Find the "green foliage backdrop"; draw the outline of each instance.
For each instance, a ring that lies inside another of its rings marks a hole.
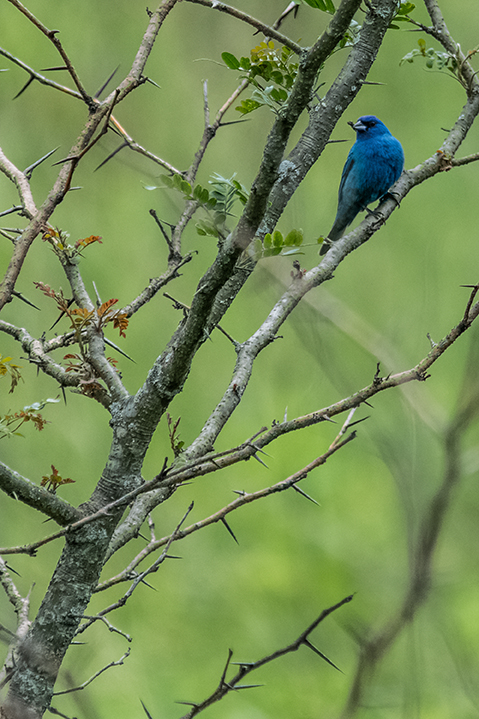
[[[62,710],[82,716],[143,716],[140,697],[154,717],[181,716],[173,702],[198,700],[217,683],[230,646],[236,660],[254,660],[291,641],[324,608],[355,592],[354,601],[317,631],[317,646],[345,672],[341,675],[305,649],[266,668],[255,679],[267,686],[232,695],[208,712],[212,719],[333,716],[344,702],[355,667],[358,636],[383,624],[401,601],[408,570],[408,553],[420,512],[440,482],[443,469],[443,428],[455,409],[466,363],[477,357],[477,326],[435,366],[429,381],[377,397],[355,442],[307,479],[303,488],[321,504],[317,506],[291,491],[236,512],[231,522],[239,545],[217,524],[175,545],[182,559],[164,564],[151,581],[155,591],[143,586],[113,621],[134,638],[127,665],[109,670],[86,691],[65,698]],[[282,337],[264,352],[234,420],[221,437],[220,450],[239,443],[275,419],[312,412],[370,383],[380,359],[383,374],[408,368],[427,353],[430,341],[440,339],[460,318],[469,292],[460,286],[477,282],[478,166],[473,164],[438,176],[413,190],[381,231],[340,266],[333,281],[318,290],[286,322]],[[477,674],[479,565],[477,539],[479,450],[476,424],[465,438],[464,478],[438,550],[431,599],[383,663],[363,717],[476,717],[479,709]],[[300,226],[306,239],[302,267],[317,263],[316,237],[326,234],[334,217],[340,172],[354,135],[345,121],[376,113],[402,142],[408,169],[436,151],[464,101],[462,87],[445,73],[427,71],[423,62],[398,65],[423,35],[405,30],[389,32],[368,80],[385,84],[365,86],[336,128],[333,138],[347,142],[329,145],[278,224],[283,233]],[[87,281],[95,281],[103,301],[113,296],[125,305],[164,264],[166,248],[148,211],[153,206],[163,220],[175,222],[182,200],[170,190],[146,191],[145,185],[161,184],[159,168],[124,150],[98,171],[94,170],[119,143],[111,133],[86,158],[74,180],[85,188],[71,193],[54,219],[74,240],[96,233],[104,242],[87,250],[82,267]],[[234,89],[236,76],[221,63],[222,51],[245,56],[260,39],[234,19],[184,3],[168,20],[146,69],[160,89],[148,83],[121,106],[117,118],[136,140],[183,170],[190,164],[203,129],[202,82],[207,77],[211,109],[215,110]],[[1,442],[1,459],[38,483],[53,463],[76,482],[61,491],[75,505],[87,499],[104,465],[110,432],[102,407],[70,393],[66,400],[43,411],[51,423],[41,434],[25,426],[24,437]],[[30,0],[29,9],[60,34],[87,88],[94,93],[118,64],[122,73],[130,65],[146,24],[144,3],[130,0],[69,2]],[[20,168],[57,146],[56,159],[64,158],[86,113],[81,103],[34,83],[19,99],[12,99],[28,78],[2,58],[0,78],[0,145]],[[182,488],[155,513],[157,537],[171,533],[193,498],[196,521],[234,499],[233,490],[251,491],[284,478],[326,449],[338,428],[326,423],[272,445],[266,468],[253,461]],[[192,440],[222,394],[236,356],[228,340],[217,331],[199,352],[184,392],[169,408],[186,443]],[[198,181],[205,186],[214,171],[250,186],[273,115],[264,107],[241,124],[222,128],[206,159]],[[161,293],[132,321],[125,341],[109,334],[135,361],[119,360],[125,384],[133,393],[181,318]],[[238,341],[246,339],[264,318],[290,277],[292,258],[265,259],[221,324]],[[33,289],[33,280],[59,287],[66,282],[48,244],[37,242],[27,260],[20,290],[41,307],[41,312],[15,302],[5,309],[4,318],[39,334],[56,319],[54,304]],[[1,45],[38,70],[58,63],[52,49],[12,6],[0,3]],[[86,645],[71,647],[59,684],[79,683],[125,651],[124,640],[95,625]],[[1,544],[24,544],[43,535],[42,517],[3,497],[0,507]],[[60,544],[42,548],[36,558],[11,557],[22,592],[34,581],[32,608],[37,608],[60,552]],[[198,278],[215,256],[215,239],[198,236],[191,226],[186,241],[198,253],[169,291],[188,305]],[[3,379],[2,413],[58,393],[54,384],[19,359],[25,381],[11,396]],[[464,50],[477,44],[477,2],[445,0],[441,9]],[[306,44],[324,28],[329,17],[303,6],[296,21],[288,19],[283,31]],[[157,473],[170,449],[165,421],[160,423],[143,471],[148,478]],[[239,2],[235,5],[271,23],[285,7],[279,0]],[[33,187],[41,198],[56,174],[48,162],[36,171]],[[343,50],[330,60],[320,81],[331,82],[343,59]],[[140,538],[112,562],[111,575],[143,544]],[[17,201],[12,187],[2,181],[1,208]],[[94,598],[92,613],[116,598],[112,590]],[[0,621],[8,626],[10,607],[0,594]],[[460,153],[477,151],[477,127]],[[18,357],[17,347],[5,337],[1,353]],[[4,238],[0,244],[0,263],[7,263],[10,250]],[[240,119],[233,109],[226,119]]]

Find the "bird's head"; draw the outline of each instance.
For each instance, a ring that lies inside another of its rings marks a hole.
[[[356,132],[358,137],[377,136],[383,134],[390,134],[388,128],[376,116],[370,115],[360,117],[355,123],[348,123]]]

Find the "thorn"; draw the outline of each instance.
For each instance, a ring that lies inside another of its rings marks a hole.
[[[266,468],[269,468],[268,465],[259,458],[256,453],[251,456],[255,459]]]
[[[198,708],[198,704],[192,702],[184,701],[175,701],[175,703],[183,705],[190,706],[194,708]]]
[[[140,701],[144,710],[146,715],[147,715],[148,719],[153,719],[151,715],[148,711],[143,701],[140,698]]]
[[[355,425],[360,423],[368,419],[370,417],[368,416],[367,416],[363,418],[355,421],[351,423],[348,425],[348,429],[354,426]]]
[[[364,405],[365,404],[373,409],[374,409],[373,405],[366,400],[363,400]]]
[[[33,75],[32,75],[27,82],[17,94],[17,95],[14,96],[13,100],[17,99],[29,86],[34,80],[35,79]]]
[[[39,308],[27,299],[19,292],[13,289],[12,294],[12,295],[16,297],[30,306],[40,311],[40,308]]]
[[[95,99],[98,99],[101,94],[106,87],[112,79],[118,70],[120,66],[118,65],[105,82],[100,88],[94,96]]]
[[[225,518],[221,518],[221,520],[224,525],[229,533],[237,544],[239,545],[239,543],[237,539],[232,530],[226,521]]]
[[[59,147],[57,147],[46,154],[38,160],[29,166],[24,170],[24,175],[30,180],[34,169],[47,159],[59,149]]]
[[[161,86],[151,79],[152,78],[147,77],[146,76],[145,81],[148,82],[153,85],[159,89],[161,89]]]
[[[49,329],[50,332],[54,327],[55,327],[65,314],[65,312],[61,312],[60,316],[57,319]],[[72,299],[67,300],[67,308],[68,308],[73,304],[74,300],[74,298],[70,298]]]
[[[67,66],[63,65],[64,66],[57,66],[46,68],[40,69],[40,72],[59,71],[66,70],[68,69]]]
[[[125,147],[129,145],[128,141],[125,140],[119,147],[115,150],[103,161],[95,168],[95,172],[101,168],[120,151]]]
[[[287,415],[288,407],[286,406],[283,418],[283,422],[286,422],[287,420]]]
[[[219,125],[219,127],[225,127],[225,126],[237,124],[249,121],[249,118],[243,118],[245,119],[233,120],[235,121],[221,122]]]
[[[234,490],[232,491],[242,497],[246,496],[248,494],[243,490]]]
[[[318,649],[308,640],[306,638],[303,643],[316,653],[335,669],[342,673],[343,673],[341,669],[340,669]]]
[[[8,570],[12,572],[18,576],[22,576],[20,574],[7,563],[5,561],[5,565]]]
[[[231,689],[235,690],[252,688],[266,686],[263,684],[252,684],[248,685],[237,685],[231,686]]]
[[[122,355],[134,363],[137,363],[130,356],[118,347],[115,343],[108,339],[108,338],[104,337],[104,342]]]
[[[145,579],[141,579],[140,582],[144,584],[151,589],[155,591],[157,591],[155,587],[152,586],[152,585],[145,581]]]
[[[321,506],[317,501],[310,496],[303,490],[298,486],[296,484],[292,484],[292,488],[297,492],[318,506]]]

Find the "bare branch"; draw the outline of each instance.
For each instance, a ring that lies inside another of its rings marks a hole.
[[[471,396],[470,390],[474,383],[467,382],[463,389],[463,398],[459,408],[445,432],[445,469],[442,481],[423,512],[417,537],[414,539],[409,581],[399,608],[382,627],[376,630],[372,635],[360,640],[360,648],[357,668],[346,705],[342,714],[342,719],[350,719],[360,709],[369,682],[382,659],[399,635],[414,618],[418,610],[426,600],[431,589],[431,581],[434,557],[440,534],[443,529],[446,517],[451,508],[455,492],[461,480],[461,442],[465,432],[479,413],[479,395],[477,386]]]
[[[237,673],[226,682],[226,677],[232,655],[231,649],[217,689],[200,703],[184,702],[177,702],[184,704],[192,704],[192,709],[180,719],[192,719],[211,705],[221,700],[230,692],[253,687],[259,685],[244,685],[239,683],[252,672],[284,655],[296,651],[303,645],[311,649],[333,667],[337,668],[325,655],[313,646],[309,640],[309,636],[316,627],[332,613],[352,600],[354,596],[350,595],[331,607],[323,611],[295,641],[255,662],[239,662],[240,667]]]
[[[111,662],[98,671],[87,680],[80,685],[65,690],[53,692],[53,696],[58,696],[81,690],[85,688],[93,682],[97,678],[107,670],[112,667],[119,666],[123,665],[125,660],[127,659],[130,654],[131,649],[129,647],[128,649],[119,660]]]
[[[186,0],[189,2],[202,5],[230,15],[252,26],[265,35],[265,37],[273,39],[289,48],[299,56],[303,51],[302,47],[278,31],[273,27],[266,24],[260,21],[248,14],[238,9],[215,0]]]
[[[354,432],[346,438],[342,439],[349,423],[349,416],[340,433],[325,453],[318,457],[310,463],[287,478],[273,485],[252,493],[241,491],[238,498],[217,512],[201,521],[196,522],[183,530],[174,532],[176,540],[182,539],[204,528],[220,521],[224,523],[227,515],[234,511],[255,501],[286,490],[292,487],[296,489],[296,484],[307,477],[311,471],[325,464],[330,457],[356,437]],[[169,535],[158,540],[153,539],[148,544],[121,573],[102,583],[97,588],[97,592],[102,591],[116,584],[129,580],[139,564],[150,554],[166,544],[171,543],[173,535]]]
[[[18,9],[52,42],[64,61],[66,67],[79,93],[88,106],[91,107],[92,103],[92,99],[86,92],[71,62],[60,41],[56,36],[57,31],[53,30],[50,30],[38,19],[18,0],[7,0]]]
[[[180,528],[194,507],[192,502],[186,512],[174,531],[170,536],[164,550],[158,558],[144,571],[139,574],[135,574],[135,578],[129,589],[120,599],[98,613],[100,614],[88,618],[88,621],[81,625],[77,630],[77,634],[82,633],[98,619],[102,619],[105,615],[118,608],[124,606],[140,583],[144,583],[145,579],[148,575],[156,572],[161,564],[169,557],[168,553],[172,543],[181,537]]]
[[[30,76],[32,78],[36,80],[41,84],[56,89],[77,99],[83,99],[81,94],[79,92],[51,80],[35,70],[18,58],[13,55],[3,48],[0,48],[0,54],[27,72]]]

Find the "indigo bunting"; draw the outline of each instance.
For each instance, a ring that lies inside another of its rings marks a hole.
[[[357,133],[356,140],[349,153],[343,169],[338,196],[338,208],[333,226],[328,236],[330,241],[338,240],[360,211],[367,209],[367,205],[383,198],[389,189],[397,180],[402,172],[404,164],[404,154],[400,142],[392,136],[387,127],[375,116],[370,115],[360,117],[355,124],[349,123]],[[325,241],[319,254],[324,255],[331,246]]]

